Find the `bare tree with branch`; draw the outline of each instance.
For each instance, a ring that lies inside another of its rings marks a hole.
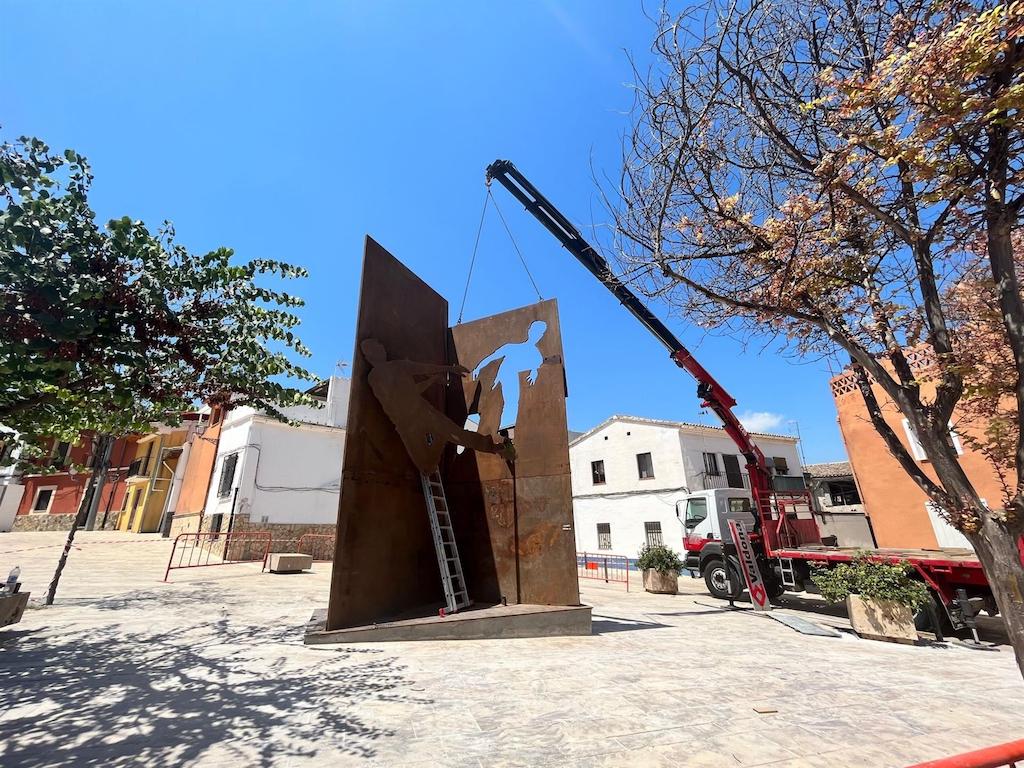
[[[1024,449],[1020,419],[1024,402],[1024,309],[1013,247],[1024,203],[1021,150],[1024,46],[1023,9],[987,3],[867,0],[713,0],[678,14],[663,9],[656,18],[655,67],[637,76],[637,103],[632,133],[627,137],[616,222],[620,256],[646,295],[662,298],[704,326],[732,333],[775,334],[798,356],[848,354],[873,424],[898,463],[951,522],[969,538],[982,561],[1024,673],[1024,575],[1017,546],[1024,532]],[[1000,429],[978,438],[1007,480],[1003,503],[988,509],[958,461],[949,425],[966,413],[999,419]],[[901,411],[929,457],[935,475],[924,472],[883,417],[879,393]],[[957,286],[976,285],[969,302]],[[988,373],[994,364],[1004,373],[997,382]]]

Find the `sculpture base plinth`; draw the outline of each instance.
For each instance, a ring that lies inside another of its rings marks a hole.
[[[476,606],[442,617],[435,612],[431,615],[403,619],[381,623],[330,630],[325,629],[326,611],[316,610],[306,629],[304,643],[308,645],[317,644],[412,641],[435,640],[466,640],[591,635],[591,606],[572,606],[520,604],[514,605]]]

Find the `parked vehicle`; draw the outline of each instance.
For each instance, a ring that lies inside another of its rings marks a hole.
[[[801,500],[799,494],[788,492],[767,525],[754,517],[752,496],[743,489],[718,489],[691,493],[676,508],[683,528],[684,565],[687,570],[704,580],[710,593],[720,599],[739,597],[744,587],[738,560],[732,554],[727,578],[722,542],[723,531],[728,531],[728,519],[736,519],[759,533],[753,537],[755,551],[771,600],[787,592],[816,591],[811,578],[811,564],[848,562],[861,553],[882,561],[907,560],[932,592],[937,606],[942,608],[941,618],[949,619],[944,628],[965,626],[958,590],[963,590],[968,600],[994,615],[997,609],[980,564],[972,551],[963,549],[905,549],[840,547],[821,537],[811,510],[810,499]],[[921,614],[921,629],[927,624],[927,615]]]

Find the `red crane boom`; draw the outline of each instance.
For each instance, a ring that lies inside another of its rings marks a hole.
[[[732,410],[736,401],[677,338],[611,270],[608,264],[569,221],[509,160],[496,160],[486,168],[487,183],[497,180],[536,218],[541,222],[580,263],[585,267],[668,349],[673,362],[691,374],[698,382],[697,393],[703,407],[710,408],[721,421],[726,432],[744,457],[751,482],[751,492],[761,521],[770,513],[772,488],[771,476],[762,453]]]

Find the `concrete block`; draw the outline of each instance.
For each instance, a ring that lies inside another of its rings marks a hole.
[[[312,567],[313,561],[312,555],[296,553],[275,553],[270,555],[269,566],[270,573],[297,573],[308,570]]]
[[[863,638],[910,644],[916,643],[918,637],[911,609],[904,605],[885,600],[865,599],[857,595],[848,595],[847,600],[848,614],[852,627],[857,634]]]

